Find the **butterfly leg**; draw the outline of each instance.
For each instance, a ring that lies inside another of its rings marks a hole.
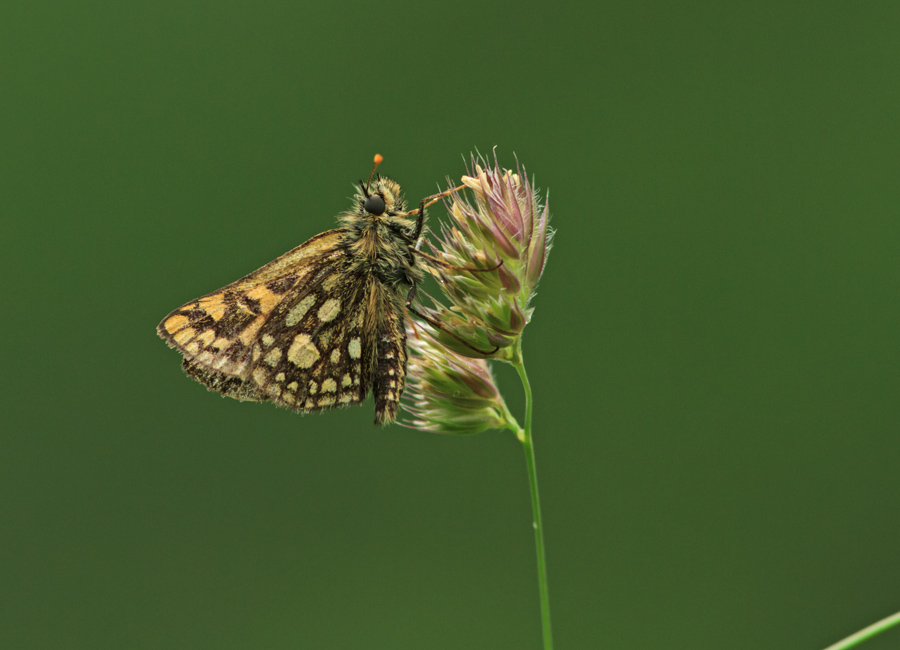
[[[417,283],[413,282],[407,296],[406,303],[406,307],[410,307],[417,294]]]
[[[424,225],[424,213],[426,207],[436,202],[441,198],[448,196],[464,188],[465,184],[422,199],[419,208],[408,213],[408,216],[418,212],[417,221],[413,231],[413,240],[417,242],[422,233]]]
[[[418,211],[418,215],[412,235],[412,239],[414,243],[418,241],[421,236],[424,226],[426,203],[428,199],[426,198],[421,201]]]

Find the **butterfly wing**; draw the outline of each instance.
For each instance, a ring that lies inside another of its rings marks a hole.
[[[187,374],[211,389],[241,400],[270,401],[303,412],[362,402],[370,386],[371,360],[375,348],[363,339],[365,280],[354,268],[353,259],[342,245],[345,229],[336,229],[319,235],[245,277],[217,291],[189,302],[168,315],[157,328],[159,335],[184,356],[183,366]]]
[[[320,282],[279,305],[259,331],[258,344],[251,353],[252,363],[249,379],[257,390],[276,403],[305,412],[324,410],[358,403],[364,400],[370,388],[374,355],[376,351],[374,339],[367,331],[366,325],[369,318],[366,296],[369,276],[351,264],[335,265]]]

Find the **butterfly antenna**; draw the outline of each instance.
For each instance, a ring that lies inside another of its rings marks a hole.
[[[383,160],[383,156],[379,154],[375,154],[374,159],[374,165],[371,173],[364,189],[364,192],[367,197],[369,196],[368,191],[369,186],[372,178],[378,166]]]

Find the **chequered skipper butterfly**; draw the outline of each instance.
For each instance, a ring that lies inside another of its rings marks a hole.
[[[210,389],[239,400],[268,401],[303,413],[362,403],[370,389],[375,396],[375,424],[387,424],[395,419],[407,374],[406,311],[424,275],[416,246],[422,236],[426,206],[455,189],[424,199],[417,210],[407,212],[399,184],[385,177],[374,176],[374,170],[367,183],[360,181],[352,209],[338,216],[340,227],[319,235],[241,279],[172,311],[156,328],[160,336],[183,355],[184,372]],[[383,158],[376,154],[375,168]]]

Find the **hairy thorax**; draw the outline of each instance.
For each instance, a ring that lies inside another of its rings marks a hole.
[[[346,242],[359,271],[368,275],[372,275],[390,288],[396,289],[399,284],[412,285],[422,280],[422,270],[416,266],[416,259],[410,249],[415,245],[411,238],[414,224],[411,220],[393,216],[376,216],[368,215],[359,219],[347,229]]]

